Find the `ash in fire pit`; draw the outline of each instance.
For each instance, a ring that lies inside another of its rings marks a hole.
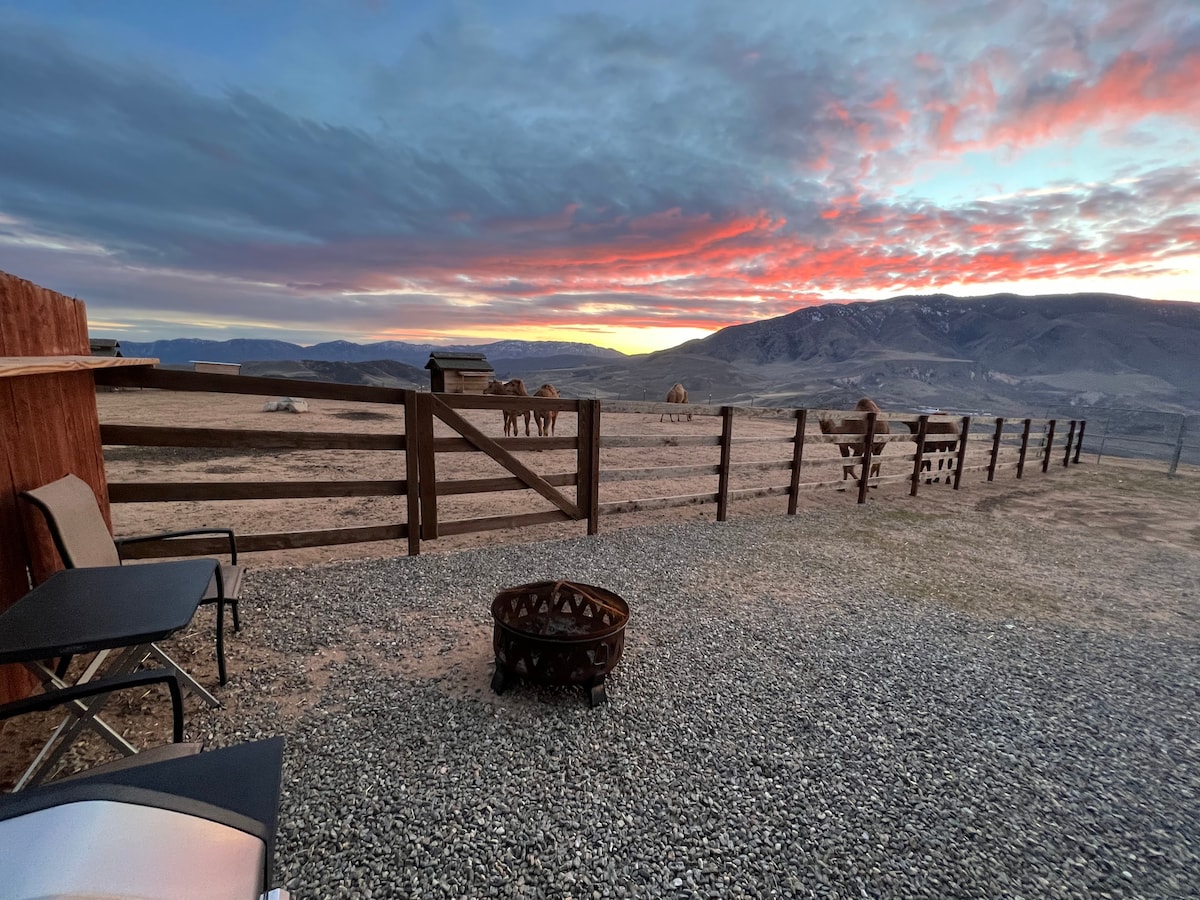
[[[594,706],[606,700],[605,677],[615,666],[623,654],[625,626],[629,617],[629,605],[619,596],[600,587],[559,580],[538,582],[505,589],[498,594],[492,604],[496,666],[491,688],[499,694],[518,678],[550,684],[581,684],[587,692],[590,704]]]

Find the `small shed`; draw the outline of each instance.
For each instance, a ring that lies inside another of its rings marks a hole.
[[[90,355],[94,357],[123,358],[119,343],[116,339],[95,338],[89,336]],[[96,391],[102,393],[116,392],[117,388],[105,385],[96,385]]]
[[[115,358],[123,358],[123,354],[121,353],[119,341],[113,339],[95,338],[89,337],[90,353],[93,356]]]
[[[241,364],[224,362],[196,361],[192,361],[192,367],[193,371],[206,373],[240,375],[240,368]]]
[[[425,368],[430,371],[431,392],[483,394],[488,382],[494,378],[494,370],[483,353],[436,351],[431,353]]]

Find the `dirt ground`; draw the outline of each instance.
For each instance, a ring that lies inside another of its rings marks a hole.
[[[109,447],[104,451],[109,482],[399,479],[405,476],[403,452],[338,450],[281,452],[182,448]],[[310,400],[308,413],[264,412],[265,397],[156,391],[148,390],[98,394],[100,422],[133,425],[217,425],[222,428],[319,432],[403,433],[403,408],[381,404]],[[232,527],[240,534],[299,531],[406,522],[405,498],[371,498],[122,504],[113,506],[113,528],[118,536],[168,529],[219,525]],[[734,433],[736,463],[789,462],[794,420],[767,417],[735,420]],[[552,510],[552,504],[531,490],[438,497],[440,522]],[[717,417],[694,416],[692,420],[660,421],[660,414],[602,414],[603,435],[720,436],[721,424]],[[601,455],[602,470],[719,463],[718,446],[697,447],[605,448]],[[405,541],[340,545],[248,555],[255,565],[304,565],[407,553]],[[698,477],[602,482],[600,502],[714,493],[718,487],[715,474]],[[503,532],[493,531],[446,537],[422,544],[423,554],[506,541],[554,539],[586,533],[585,523],[567,522]],[[482,453],[440,453],[436,462],[438,479],[485,478],[510,474]],[[600,529],[715,515],[715,505],[709,505],[603,516]],[[573,472],[578,467],[574,450],[518,451],[520,460],[540,475]],[[786,485],[788,472],[749,471],[733,474],[731,489]],[[815,443],[806,449],[806,459],[828,461],[817,470],[823,480],[842,477],[835,447]],[[462,415],[491,437],[503,436],[500,412],[467,410]],[[785,512],[788,498],[778,496],[736,503],[741,511]],[[575,417],[565,412],[558,415],[555,436],[572,437],[577,433]],[[449,437],[456,433],[436,421],[435,435]]]
[[[109,482],[399,479],[405,475],[403,452],[334,450],[282,452],[180,448],[107,447],[104,451]],[[308,413],[263,412],[268,397],[139,390],[102,393],[97,398],[100,421],[111,424],[204,426],[277,431],[403,433],[403,408],[381,404],[310,400]],[[120,536],[186,527],[227,526],[242,534],[285,532],[405,522],[405,498],[367,498],[118,504],[112,509],[114,533]],[[787,470],[736,470],[739,464],[790,462],[794,421],[785,417],[734,418],[732,490],[785,486]],[[550,502],[529,490],[438,497],[440,522],[554,509]],[[605,447],[601,453],[601,471],[666,466],[717,465],[718,446]],[[264,566],[307,565],[407,553],[407,543],[399,540],[247,554],[247,563]],[[692,420],[661,421],[658,414],[604,413],[601,418],[602,435],[699,436],[720,437],[721,423],[718,417],[694,416]],[[608,480],[602,475],[600,503],[716,493],[717,475],[649,480]],[[435,553],[510,541],[534,541],[586,534],[585,523],[563,522],[508,531],[490,531],[443,537],[422,544],[421,553]],[[917,499],[909,497],[907,483],[890,483],[871,491],[870,502],[945,508],[979,499],[975,495],[947,490],[944,485],[923,486]],[[659,522],[716,517],[715,503],[601,516],[600,530]],[[482,453],[439,453],[436,461],[438,480],[509,475]],[[836,447],[815,442],[806,444],[804,481],[841,479]],[[576,471],[574,450],[517,452],[522,462],[541,475]],[[787,511],[787,496],[733,500],[729,516],[778,514]],[[857,501],[854,487],[847,490],[802,491],[800,508]],[[911,443],[889,444],[883,455],[883,476],[908,473],[911,463],[889,460],[911,451]],[[500,412],[463,411],[466,418],[490,436],[503,436]],[[575,436],[576,424],[573,414],[559,413],[557,436]],[[1158,514],[1147,510],[1138,527],[1158,528]],[[984,483],[986,473],[966,471],[963,485]],[[1035,465],[1030,464],[1023,487],[1043,478]],[[435,432],[440,437],[455,433],[437,421]],[[1013,481],[1012,469],[997,476],[999,483]],[[1175,532],[1171,524],[1161,525],[1165,536]],[[982,454],[967,465],[985,463]],[[813,421],[807,433],[819,434]],[[1062,473],[1056,453],[1055,474]]]
[[[1083,457],[1080,464],[1064,468],[1057,453],[1049,474],[1032,465],[1019,482],[1010,469],[988,484],[984,472],[965,472],[960,491],[938,484],[922,486],[918,498],[909,497],[907,483],[888,483],[870,492],[863,517],[847,516],[847,541],[869,540],[878,553],[912,545],[936,523],[979,514],[1060,526],[1085,543],[1097,535],[1118,538],[1122,573],[1159,547],[1192,556],[1200,573],[1200,471],[1190,468],[1168,479],[1165,463],[1127,463]],[[377,479],[404,478],[402,453],[315,450],[289,453],[173,448],[109,447],[104,451],[109,482]],[[124,391],[98,394],[98,410],[103,423],[206,426],[271,430],[401,432],[403,410],[380,404],[310,401],[309,413],[263,412],[264,397]],[[119,504],[112,509],[116,535],[215,525],[231,526],[243,534],[404,522],[404,498],[350,498],[282,501]],[[405,554],[405,542],[378,542],[249,554],[242,561],[250,568],[326,565],[349,559]],[[735,445],[734,462],[787,462],[794,422],[784,418],[735,419]],[[474,546],[559,539],[586,534],[584,522],[555,524],[446,537],[422,544],[422,553],[450,553]],[[7,723],[0,733],[0,790],[7,789],[54,724],[48,717],[29,716]],[[553,508],[531,491],[439,497],[440,521]],[[601,469],[717,464],[718,447],[664,446],[660,448],[603,449]],[[601,427],[604,435],[720,435],[719,418],[660,422],[657,414],[604,414]],[[943,525],[938,549],[944,572],[988,571],[995,580],[1005,576],[1006,549],[981,540],[955,551],[952,525]],[[601,502],[716,492],[715,474],[683,479],[603,481]],[[165,699],[153,693],[105,712],[137,743],[158,743],[168,730]],[[600,530],[716,517],[714,503],[600,517]],[[495,463],[478,453],[439,454],[438,478],[475,478],[504,474]],[[575,471],[574,451],[529,451],[519,456],[539,474]],[[788,498],[782,494],[731,503],[729,518],[784,515]],[[856,490],[825,489],[803,492],[800,510],[835,507],[855,510]],[[1153,582],[1126,585],[1130,617],[1151,615],[1157,598]],[[211,669],[211,635],[183,635],[181,662],[190,669],[193,656]],[[734,489],[787,484],[788,472],[740,471],[731,483]],[[269,664],[236,639],[228,647],[231,671]],[[897,579],[928,578],[922,554],[897,554]],[[1017,590],[1005,606],[983,614],[1047,616],[1051,612],[1024,606],[1026,595]],[[835,447],[812,445],[805,459],[824,459],[827,480],[841,477]],[[468,412],[466,417],[490,435],[502,436],[500,412]],[[912,463],[888,462],[905,451],[890,446],[883,456],[883,475],[904,473]],[[926,583],[924,597],[954,602],[948,586]],[[575,434],[574,417],[563,413],[556,424],[559,436]]]

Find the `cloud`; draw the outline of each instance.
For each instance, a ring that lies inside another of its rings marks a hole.
[[[1200,27],[1191,5],[1173,0],[1116,0],[1108,4],[1054,2],[1034,4],[1005,0],[990,0],[971,9],[981,16],[975,30],[985,23],[1019,40],[1006,46],[989,45],[973,58],[949,47],[957,36],[940,27],[944,47],[942,55],[923,54],[916,66],[928,77],[921,92],[931,145],[944,155],[1000,147],[1023,149],[1062,138],[1077,138],[1087,130],[1120,125],[1123,129],[1156,117],[1175,118],[1194,129],[1200,122],[1200,100],[1190,87],[1200,75]]]
[[[618,3],[570,15],[519,16],[519,10],[465,6],[437,15],[399,6],[360,6],[275,38],[257,68],[240,61],[205,70],[201,51],[174,69],[168,55],[107,51],[98,23],[86,34],[27,15],[6,23],[6,53],[0,56],[0,266],[86,297],[100,308],[180,319],[290,321],[309,329],[446,331],[594,321],[616,326],[672,323],[709,328],[785,312],[821,297],[927,288],[969,280],[1169,272],[1197,248],[1198,175],[1200,32],[1183,0],[1119,0],[1106,4],[972,0],[960,4],[859,2],[821,7],[748,1],[625,9]],[[1103,143],[1105,158],[1055,180],[1023,163],[1039,149],[1086,141]],[[916,178],[932,159],[942,166],[935,180]],[[272,22],[255,20],[245,32],[266,35]]]

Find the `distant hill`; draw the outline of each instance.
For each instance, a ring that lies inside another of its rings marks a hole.
[[[282,360],[278,361],[252,361],[241,364],[241,374],[251,376],[285,378],[312,381],[324,381],[406,389],[429,388],[429,373],[422,369],[392,360],[377,360],[366,362],[340,362],[321,360]]]
[[[483,353],[490,359],[519,360],[533,358],[571,358],[577,360],[611,360],[625,358],[619,351],[583,343],[567,342],[507,340],[481,345],[447,345],[417,344],[395,341],[361,344],[345,341],[326,342],[306,347],[284,341],[244,339],[217,341],[184,338],[146,342],[121,341],[121,352],[128,357],[158,358],[163,364],[177,364],[198,361],[239,363],[302,360],[338,362],[366,362],[392,360],[423,368],[432,351],[462,351]]]

